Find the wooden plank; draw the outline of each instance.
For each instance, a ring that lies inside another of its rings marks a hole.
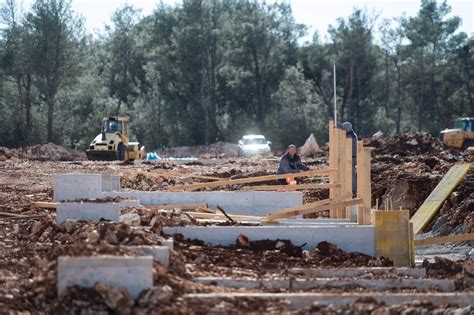
[[[346,198],[349,196],[341,196],[333,199],[327,199],[307,204],[299,207],[286,209],[274,212],[269,214],[266,218],[269,221],[273,221],[279,219],[292,217],[300,215],[304,215],[324,211],[329,210],[334,207],[339,207],[343,206],[354,205],[362,203],[362,199],[354,199]]]
[[[358,198],[362,198],[364,201],[364,207],[358,210],[358,220],[359,224],[366,225],[371,225],[371,216],[370,212],[371,208],[371,149],[363,147],[362,141],[358,141],[357,168],[357,194]]]
[[[13,220],[22,219],[32,219],[45,217],[47,215],[28,215],[18,214],[7,212],[0,212],[0,219],[9,219]]]
[[[345,156],[346,158],[344,164],[345,169],[346,185],[346,189],[345,187],[346,194],[351,194],[351,198],[353,196],[352,187],[352,179],[353,181],[352,174],[352,138],[347,138],[347,136],[346,135],[345,142]],[[353,207],[349,206],[344,209],[345,219],[350,219],[351,217],[352,212],[352,208]]]
[[[471,163],[463,163],[459,164],[456,164],[447,172],[439,183],[431,193],[412,218],[410,222],[413,222],[415,235],[422,232],[423,228],[428,224],[447,198],[448,198],[451,193],[462,180],[469,170]]]
[[[52,209],[56,209],[56,207],[57,203],[53,202],[31,202],[31,208],[41,208]]]
[[[197,219],[210,219],[214,218],[225,219],[225,216],[221,213],[212,213],[192,212],[187,212],[187,214]],[[260,216],[251,215],[237,214],[228,214],[231,218],[236,220],[241,219],[262,219],[266,217]]]
[[[250,178],[244,178],[229,180],[218,181],[206,183],[202,183],[190,185],[176,186],[171,188],[170,191],[187,190],[194,190],[202,188],[206,188],[228,186],[238,184],[242,184],[260,182],[287,178],[288,174],[278,174],[276,175],[272,175],[262,176]],[[324,169],[318,169],[292,174],[292,176],[303,177],[309,177],[317,175],[327,175],[336,170],[325,167]]]
[[[157,209],[170,210],[178,208],[182,210],[195,210],[199,208],[207,208],[208,204],[165,204],[161,205],[146,205],[143,207],[150,209]]]
[[[151,172],[145,171],[125,170],[120,172],[122,175],[127,176],[135,176],[139,174],[149,177],[182,177],[195,178],[213,181],[223,180],[223,178],[207,176],[198,175],[190,174],[175,172],[163,172],[149,171]]]
[[[423,246],[436,244],[440,244],[454,242],[466,241],[470,241],[474,240],[474,233],[466,233],[464,234],[454,235],[432,238],[420,240],[414,240],[414,245],[417,246]]]
[[[347,188],[346,183],[346,174],[345,170],[346,154],[345,146],[346,140],[346,136],[345,131],[340,129],[336,129],[337,134],[338,138],[338,175],[339,181],[341,185],[340,190],[340,195],[347,195],[348,193],[346,189]],[[336,218],[345,218],[345,210],[341,207],[336,207]]]
[[[337,169],[338,165],[337,164],[338,159],[337,150],[337,139],[335,135],[334,121],[330,120],[328,125],[329,141],[329,167],[333,169]],[[332,184],[338,183],[338,176],[337,172],[329,173],[329,182]],[[338,196],[340,186],[334,188],[330,188],[329,195],[330,198],[334,198]],[[335,209],[330,209],[329,214],[330,218],[336,218]]]
[[[409,210],[381,211],[373,210],[372,213],[373,217],[372,222],[374,222],[375,230],[376,255],[386,257],[393,260],[395,267],[411,266],[411,250],[409,224]]]
[[[299,184],[297,185],[271,185],[251,186],[247,186],[242,188],[241,190],[254,190],[271,191],[275,191],[279,190],[284,191],[307,190],[314,189],[326,189],[340,186],[337,184]]]
[[[363,182],[362,181],[363,189],[363,194],[364,204],[366,207],[366,209],[370,211],[371,207],[372,192],[371,185],[372,181],[371,180],[371,154],[372,148],[368,148],[364,147],[363,150],[364,151],[363,156],[364,165]],[[367,212],[367,214],[370,218],[370,212]]]
[[[357,197],[363,199],[364,201],[364,205],[359,205],[357,211],[357,220],[358,224],[363,225],[365,224],[364,219],[364,213],[366,209],[366,202],[364,199],[364,193],[363,194],[364,189],[363,180],[365,163],[364,165],[364,158],[363,141],[358,141],[357,144]]]

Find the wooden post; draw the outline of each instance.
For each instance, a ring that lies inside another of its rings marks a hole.
[[[413,222],[410,222],[409,220],[409,233],[410,251],[410,267],[415,267],[415,252],[414,235],[414,229]]]
[[[371,204],[372,193],[371,186],[371,154],[372,148],[363,148],[364,154],[363,152],[364,166],[364,172],[362,185],[364,186],[363,190],[363,194],[362,198],[363,198],[366,211],[364,213],[364,220],[365,224],[370,224],[371,214],[370,216]]]
[[[370,171],[371,163],[370,156],[371,152],[370,149],[364,148],[362,141],[358,141],[357,146],[357,197],[364,200],[364,206],[359,206],[358,213],[358,223],[362,225],[369,225],[371,222],[370,218],[371,202],[371,176]]]
[[[329,167],[335,169],[338,167],[337,162],[338,158],[337,151],[337,143],[335,135],[334,121],[330,120],[328,125],[329,137]],[[338,180],[338,176],[337,171],[333,173],[329,174],[329,180],[330,184],[337,184]],[[338,196],[339,188],[335,187],[336,188],[330,188],[329,193],[330,198],[332,199]],[[329,211],[330,218],[335,218],[335,209],[331,208]]]
[[[345,136],[345,132],[344,131],[345,141],[345,159],[344,168],[346,180],[346,186],[345,190],[346,194],[350,194],[351,198],[349,199],[352,199],[352,179],[353,181],[352,174],[352,138],[348,138]],[[352,206],[347,206],[345,209],[345,218],[347,219],[351,219],[352,215]]]
[[[346,185],[346,166],[345,168],[346,160],[346,136],[344,131],[340,129],[336,129],[338,141],[338,170],[337,172],[340,185],[339,196],[349,194],[346,190],[347,186]],[[342,207],[336,207],[336,218],[345,218],[345,209]]]
[[[373,220],[375,227],[376,256],[382,256],[393,260],[395,267],[411,266],[412,258],[409,221],[409,210],[398,210],[384,211],[372,210]]]

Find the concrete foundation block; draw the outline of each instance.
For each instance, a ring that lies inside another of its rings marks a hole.
[[[323,305],[349,305],[354,303],[362,298],[370,298],[388,305],[406,303],[410,303],[416,300],[423,301],[427,301],[436,305],[456,304],[462,306],[471,306],[474,299],[474,294],[471,292],[447,293],[398,293],[392,292],[382,293],[378,292],[356,293],[282,293],[239,292],[222,292],[220,293],[201,293],[187,294],[183,296],[183,300],[191,301],[195,303],[218,303],[225,299],[259,299],[265,301],[285,300],[290,302],[290,308],[297,309],[310,307],[316,303]]]
[[[454,281],[446,279],[333,279],[325,278],[303,279],[264,279],[242,278],[214,277],[197,277],[193,279],[200,283],[230,288],[256,288],[261,287],[279,289],[289,289],[305,291],[305,290],[350,287],[358,287],[368,289],[375,291],[383,291],[396,289],[415,288],[419,291],[428,291],[435,287],[439,288],[442,292],[451,292],[455,290]]]
[[[58,280],[57,284],[58,294],[62,292],[68,287],[73,286],[88,287],[92,287],[97,283],[101,283],[116,288],[123,288],[127,290],[131,298],[136,299],[142,290],[148,289],[153,286],[153,258],[150,256],[126,257],[112,256],[92,256],[90,257],[59,257],[58,262]]]
[[[164,227],[163,232],[169,235],[180,233],[187,239],[198,239],[210,244],[228,246],[234,244],[240,234],[246,235],[250,241],[272,239],[287,239],[296,245],[301,245],[305,243],[304,249],[313,250],[319,242],[326,241],[333,243],[346,252],[358,252],[373,256],[375,256],[375,233],[374,226],[299,226],[196,226],[174,227]]]
[[[95,203],[91,202],[79,203],[64,203],[60,202],[62,203],[57,203],[56,212],[56,222],[58,225],[61,224],[67,220],[84,220],[99,221],[102,219],[119,222],[120,216],[120,203]]]
[[[140,207],[141,205],[138,199],[126,199],[128,200],[123,200],[119,202],[120,208],[135,207]]]
[[[321,278],[319,279],[294,279],[292,282],[292,288],[296,290],[306,290],[328,288],[359,287],[376,291],[383,291],[397,289],[414,288],[418,291],[429,291],[436,287],[445,292],[452,292],[455,288],[454,282],[452,280],[444,279],[328,279]]]
[[[208,204],[209,208],[216,209],[218,205],[225,209],[226,213],[257,215],[267,215],[269,212],[302,205],[303,201],[303,194],[300,192],[276,192],[254,191],[222,191],[200,192],[145,192],[126,191],[122,192],[104,192],[103,196],[130,198],[135,198],[139,199],[142,205],[179,204]]]
[[[102,186],[102,192],[120,191],[120,176],[117,175],[101,174]]]
[[[162,244],[162,246],[165,246],[169,248],[170,251],[174,250],[174,240],[171,238],[163,238],[165,239],[161,240]]]
[[[102,179],[100,174],[56,174],[53,178],[54,197],[54,201],[73,201],[79,199],[94,199],[102,197]]]
[[[416,278],[421,278],[426,277],[426,268],[388,267],[360,267],[358,268],[291,268],[283,270],[289,274],[301,275],[318,278],[335,278],[358,277],[370,274],[393,274],[401,276],[406,276]],[[284,271],[282,270],[269,270],[269,272],[277,272],[279,273]]]
[[[132,251],[136,254],[140,256],[152,256],[154,260],[159,262],[162,266],[167,267],[169,266],[169,262],[170,250],[167,246],[154,246],[143,245],[139,246],[125,246],[127,249]]]

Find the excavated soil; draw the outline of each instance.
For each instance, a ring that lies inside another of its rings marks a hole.
[[[127,174],[121,177],[122,188],[151,191],[166,190],[175,185],[185,185],[207,181],[190,175],[209,176],[223,178],[240,178],[274,174],[278,164],[278,157],[264,159],[254,158],[234,158],[230,160],[204,160],[185,164],[174,161],[148,161],[131,163],[81,161],[81,156],[63,152],[61,148],[51,149],[52,145],[13,150],[0,148],[0,212],[29,215],[44,214],[43,218],[23,220],[0,217],[0,314],[26,310],[31,313],[72,314],[87,309],[89,313],[133,313],[139,310],[145,313],[196,313],[253,312],[277,313],[290,312],[288,304],[283,301],[263,302],[257,299],[223,300],[219,303],[194,303],[181,298],[184,293],[211,292],[226,292],[230,290],[200,284],[192,281],[191,275],[230,275],[249,273],[262,275],[273,269],[284,270],[289,268],[381,266],[391,266],[390,261],[357,253],[345,253],[332,244],[323,242],[315,250],[303,251],[300,244],[292,244],[286,240],[249,242],[243,234],[231,247],[211,247],[199,241],[188,241],[176,236],[175,250],[171,255],[171,263],[168,270],[154,262],[154,288],[145,291],[135,303],[121,290],[109,288],[100,284],[93,288],[69,288],[59,297],[56,292],[56,278],[57,258],[62,255],[85,256],[104,254],[113,255],[134,255],[124,246],[161,244],[161,227],[194,224],[189,217],[178,211],[165,212],[132,208],[122,211],[134,221],[129,224],[104,222],[68,222],[58,227],[54,222],[54,209],[32,209],[30,203],[34,201],[52,201],[52,173],[86,173]],[[472,157],[446,148],[435,139],[422,134],[411,134],[369,141],[375,148],[372,167],[373,203],[382,207],[388,199],[396,210],[400,207],[414,212],[455,162],[471,161]],[[441,235],[473,231],[474,183],[474,171],[472,167],[467,176],[451,195],[426,229]],[[347,307],[315,306],[300,312],[331,313],[388,313],[440,313],[444,308],[422,303],[388,306],[366,300]],[[455,279],[457,290],[472,290],[474,275],[472,259],[460,262],[438,259],[433,263],[424,263],[430,277]],[[304,202],[311,202],[327,198],[328,190],[304,191]],[[153,172],[175,172],[189,176],[173,177],[154,175]],[[322,157],[307,164],[325,167],[327,159]],[[328,292],[354,292],[350,287]],[[236,190],[242,187],[237,185],[224,189]],[[446,310],[455,312],[456,307],[449,306]],[[464,314],[473,309],[463,309]],[[75,160],[66,163],[60,160]]]

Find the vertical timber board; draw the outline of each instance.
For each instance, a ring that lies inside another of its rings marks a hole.
[[[383,256],[392,260],[395,267],[400,267],[411,266],[411,249],[409,217],[409,210],[398,210],[386,211],[372,210],[372,215],[375,228],[375,240],[376,256]]]
[[[341,196],[347,195],[346,188],[346,173],[345,169],[346,157],[346,152],[345,148],[346,138],[345,131],[340,129],[336,129],[337,133],[338,143],[338,176],[340,185],[339,190],[339,195]],[[336,208],[336,217],[340,219],[345,217],[345,212],[344,207],[340,206]]]
[[[366,201],[364,199],[364,193],[363,191],[364,187],[363,183],[364,175],[364,169],[365,165],[363,157],[364,152],[363,147],[363,142],[358,140],[357,145],[357,197],[363,199],[364,201],[364,205],[360,205],[358,206],[357,219],[358,224],[363,225],[364,223],[364,213]]]
[[[371,209],[371,196],[372,192],[371,187],[371,149],[369,148],[363,148],[363,149],[364,172],[362,186],[363,184],[363,194],[365,194],[361,197],[364,199],[364,204],[367,209]]]
[[[352,138],[347,138],[346,136],[345,141],[345,151],[346,159],[344,164],[345,168],[346,186],[346,193],[350,194],[352,198],[352,180],[353,182],[352,173]],[[346,220],[351,218],[352,206],[347,206],[345,209],[345,216]]]
[[[332,168],[337,168],[337,161],[336,148],[337,150],[334,134],[334,121],[330,120],[329,123],[328,127],[329,137],[329,167]],[[331,172],[329,175],[329,181],[332,185],[333,184],[337,182],[337,173]],[[330,188],[330,198],[333,198],[337,196],[337,187],[333,188]],[[330,218],[334,218],[335,216],[335,210],[331,208],[329,212]]]
[[[363,197],[365,209],[364,216],[364,224],[371,224],[371,215],[370,213],[372,196],[371,181],[371,154],[372,150],[369,148],[363,148],[364,173],[363,180]]]

